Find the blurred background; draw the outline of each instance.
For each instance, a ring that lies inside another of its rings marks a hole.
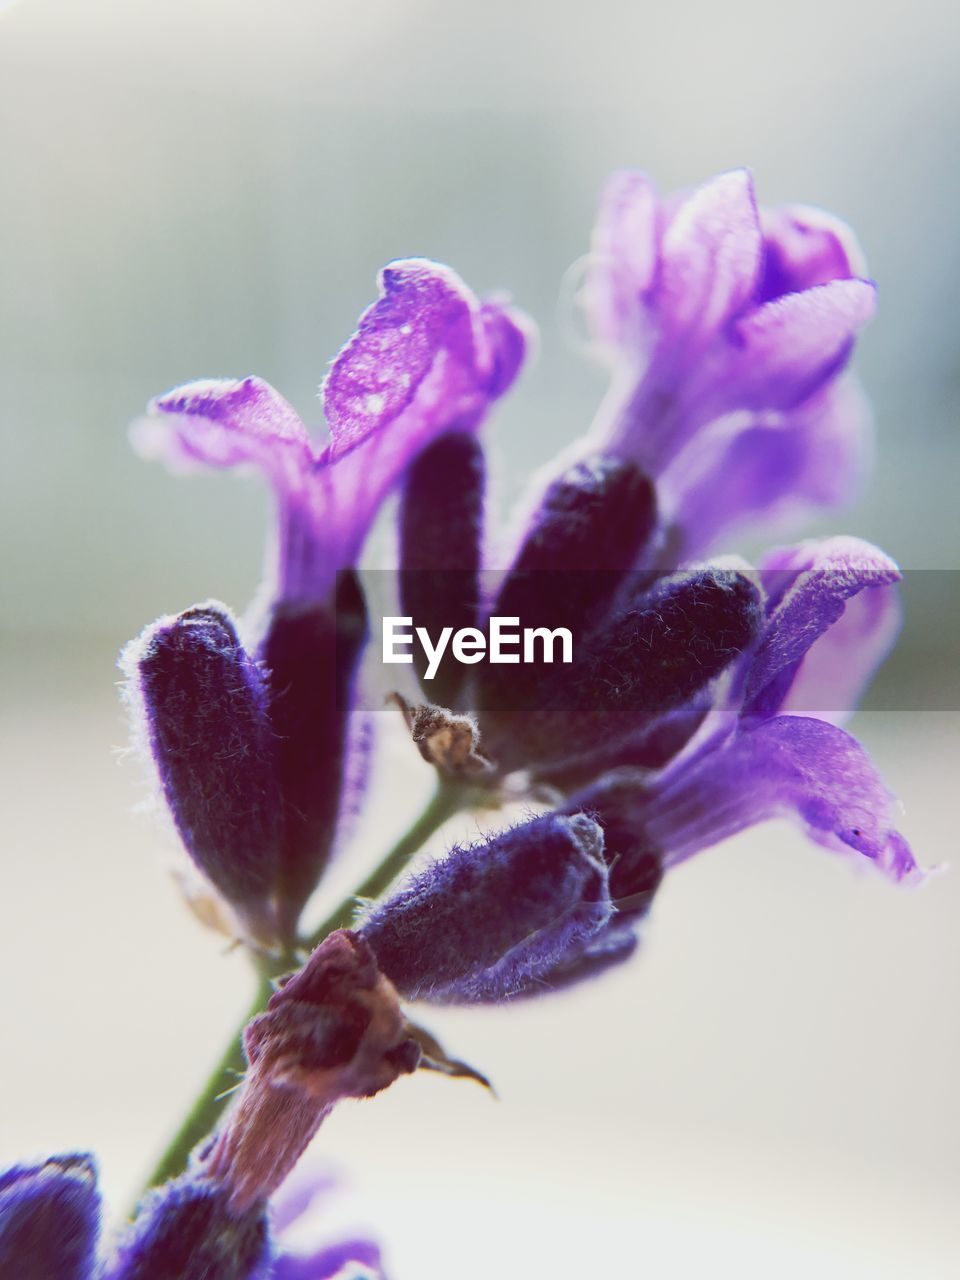
[[[954,780],[960,757],[955,570],[958,566],[960,174],[955,163],[960,15],[948,3],[842,0],[568,4],[491,0],[482,7],[430,0],[23,0],[0,5],[0,428],[3,432],[0,765],[4,796],[0,1160],[94,1146],[116,1208],[131,1196],[248,999],[245,964],[188,920],[167,875],[165,834],[132,810],[143,793],[114,689],[116,651],[151,618],[214,594],[241,609],[257,582],[268,503],[257,485],[226,475],[180,482],[132,457],[125,428],[151,395],[194,376],[262,374],[318,426],[317,385],[391,257],[425,254],[451,263],[477,291],[506,288],[541,324],[541,354],[490,427],[504,505],[531,469],[586,427],[604,380],[570,348],[559,281],[586,248],[597,187],[615,165],[644,166],[668,190],[740,163],[753,167],[761,201],[820,203],[856,226],[881,289],[881,311],[858,348],[857,366],[877,410],[878,456],[873,485],[858,507],[820,525],[876,540],[919,575],[902,645],[855,726],[904,803],[903,828],[928,866],[954,857]],[[322,1132],[315,1156],[346,1175],[342,1212],[377,1226],[396,1279],[585,1274],[925,1277],[956,1275],[960,1137],[960,889],[955,871],[911,895],[854,873],[786,829],[771,825],[687,865],[666,884],[639,960],[587,991],[523,1009],[439,1014],[431,1025],[496,1081],[502,1101],[432,1077],[405,1082],[371,1105],[343,1107]],[[426,771],[388,731],[379,761],[382,802],[360,830],[329,891],[347,890],[430,789]]]

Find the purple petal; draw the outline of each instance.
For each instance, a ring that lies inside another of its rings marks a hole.
[[[239,380],[199,380],[177,388],[153,400],[148,407],[148,417],[134,424],[132,431],[133,444],[144,457],[157,458],[178,470],[189,470],[203,466],[226,467],[250,463],[261,466],[277,480],[306,465],[313,453],[305,427],[291,405],[269,384],[254,376]]]
[[[894,881],[917,881],[923,877],[904,838],[892,826],[893,801],[863,747],[848,733],[825,722],[805,717],[778,717],[737,733],[724,747],[708,753],[674,775],[647,808],[643,818],[645,833],[656,847],[668,850],[664,864],[670,866],[760,821],[783,816],[798,819],[816,842],[840,851],[852,849],[866,857]]]
[[[854,279],[835,281],[770,301],[738,320],[731,330],[732,354],[726,359],[724,372],[717,389],[705,396],[731,408],[790,410],[810,396],[846,364],[857,332],[872,317],[876,303],[876,287],[869,281]]]
[[[0,1172],[0,1275],[14,1280],[18,1277],[51,1280],[90,1280],[94,1272],[96,1248],[100,1224],[100,1200],[95,1167],[91,1158],[85,1155],[55,1157],[35,1166],[19,1166]]]
[[[853,232],[843,221],[822,210],[798,204],[760,211],[765,253],[763,273],[757,301],[768,301],[788,293],[801,291],[834,280],[867,275],[866,260]]]
[[[424,259],[407,259],[386,266],[380,276],[381,297],[362,316],[356,333],[337,356],[322,388],[323,403],[332,438],[331,457],[338,457],[391,426],[403,440],[402,459],[407,462],[433,435],[457,425],[474,426],[491,399],[505,391],[518,368],[523,333],[504,308],[490,303],[485,309],[451,269]]]
[[[791,550],[776,553],[764,568],[763,581],[769,592],[767,624],[744,682],[745,716],[771,716],[781,709],[796,674],[796,668],[817,640],[842,617],[848,601],[866,589],[887,588],[900,579],[900,572],[894,561],[872,545],[856,538],[838,537],[819,542],[809,542]],[[865,668],[859,662],[844,681],[849,689],[862,683]],[[868,665],[875,655],[875,646],[867,656]],[[842,645],[834,652],[844,656]]]
[[[902,609],[896,584],[871,587],[849,599],[840,617],[809,649],[797,668],[778,712],[809,715],[841,724],[851,715],[876,671],[892,650],[902,625]]]
[[[827,384],[820,392],[789,413],[736,413],[721,419],[697,435],[667,469],[658,486],[665,520],[676,528],[675,555],[680,562],[703,556],[722,538],[758,523],[783,533],[808,520],[816,511],[848,504],[860,489],[872,453],[872,417],[865,397],[854,379],[848,376]]]
[[[380,1250],[375,1243],[369,1240],[357,1239],[331,1245],[309,1255],[282,1254],[275,1263],[270,1280],[385,1280]]]
[[[760,265],[762,244],[759,220],[750,174],[745,170],[737,170],[719,176],[698,189],[680,207],[663,235],[656,299],[657,317],[667,343],[682,341],[690,347],[698,347],[710,339],[747,304],[753,294]]]
[[[642,310],[645,296],[652,287],[656,275],[658,255],[658,194],[648,176],[638,171],[622,170],[613,174],[602,190],[592,238],[590,266],[585,284],[585,302],[592,330],[599,340],[613,347],[642,343]]]

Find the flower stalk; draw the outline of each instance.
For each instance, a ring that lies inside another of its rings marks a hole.
[[[144,1191],[183,1173],[193,1150],[214,1128],[244,1072],[243,1030],[248,1023],[265,1010],[279,977],[298,965],[298,956],[288,953],[270,957],[250,951],[258,977],[258,984],[251,1005],[238,1024],[223,1054],[194,1101],[187,1115],[147,1179]],[[318,928],[302,944],[302,949],[312,951],[331,933],[350,924],[360,901],[379,898],[394,882],[425,843],[443,824],[477,798],[471,788],[453,780],[441,779],[432,797],[417,819],[351,895],[344,899]]]

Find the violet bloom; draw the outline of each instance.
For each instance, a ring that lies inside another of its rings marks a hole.
[[[101,1204],[95,1164],[89,1155],[68,1155],[0,1172],[0,1274],[7,1280],[384,1280],[383,1264],[376,1244],[366,1237],[332,1239],[325,1222],[331,1182],[312,1175],[299,1177],[268,1209],[262,1202],[238,1212],[232,1208],[226,1188],[195,1168],[145,1196],[134,1221],[113,1238],[101,1230]]]
[[[442,618],[450,611],[479,629],[488,628],[492,617],[519,618],[529,628],[567,627],[576,639],[572,663],[561,669],[549,663],[465,667],[450,659],[435,681],[426,679],[420,667],[421,687],[427,699],[449,698],[451,715],[444,719],[436,707],[422,707],[407,715],[419,748],[443,772],[469,775],[493,790],[509,775],[523,775],[535,793],[546,783],[567,790],[615,765],[661,766],[685,742],[702,718],[703,707],[736,659],[752,645],[760,624],[756,586],[738,569],[694,565],[671,574],[630,571],[656,540],[660,524],[653,485],[635,463],[593,454],[571,466],[550,484],[532,513],[512,563],[490,592],[490,572],[479,573],[483,526],[478,491],[484,478],[478,459],[441,438],[411,468],[401,506],[401,599],[415,620]],[[430,727],[438,743],[461,731],[464,712],[475,717],[475,751],[443,757],[423,740],[422,724]],[[447,557],[435,574],[422,567],[444,550],[443,534],[450,506],[467,515],[456,544],[460,569]],[[419,502],[427,477],[439,483],[435,503]],[[485,772],[478,777],[477,760],[485,762]]]
[[[853,711],[855,700],[891,644],[900,614],[894,586],[900,575],[895,563],[875,548],[854,538],[836,538],[782,550],[769,556],[760,574],[764,590],[764,623],[755,645],[737,664],[736,677],[724,700],[710,709],[697,733],[664,769],[654,772],[619,770],[585,788],[567,803],[568,812],[586,812],[603,826],[611,895],[619,912],[603,935],[593,939],[558,981],[586,975],[628,955],[636,945],[636,925],[646,913],[663,873],[696,853],[764,820],[786,817],[798,823],[812,840],[835,852],[858,855],[894,882],[919,883],[924,875],[895,823],[896,804],[862,745],[837,724]]]
[[[0,1173],[0,1275],[7,1277],[44,1277],[50,1280],[90,1280],[94,1272],[101,1211],[94,1161],[87,1155],[67,1155],[53,1158],[36,1165],[16,1166]]]
[[[682,559],[704,554],[730,528],[758,522],[783,524],[811,511],[847,501],[860,482],[869,451],[869,417],[862,394],[845,370],[858,332],[874,313],[875,288],[865,276],[864,258],[850,229],[833,216],[803,206],[758,210],[749,173],[742,169],[721,175],[692,192],[662,198],[647,175],[629,170],[614,174],[602,194],[583,296],[594,337],[612,370],[611,388],[589,436],[589,447],[638,462],[656,480],[662,513],[673,530],[666,554]]]
[[[353,677],[366,634],[365,605],[353,568],[380,505],[419,453],[441,434],[470,435],[514,379],[525,355],[526,335],[521,318],[501,301],[479,301],[449,268],[415,258],[391,264],[381,274],[381,297],[362,315],[357,331],[334,361],[321,391],[331,441],[315,448],[295,411],[272,387],[258,379],[194,382],[158,398],[133,433],[138,449],[177,468],[252,466],[263,472],[274,489],[278,512],[277,559],[257,616],[240,629],[220,606],[203,606],[149,627],[124,655],[133,708],[146,718],[138,732],[151,749],[168,805],[194,863],[231,907],[242,931],[263,942],[291,943],[300,913],[328,861],[344,805],[345,779],[358,771],[351,757],[350,714]]]

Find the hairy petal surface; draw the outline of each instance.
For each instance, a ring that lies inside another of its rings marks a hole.
[[[764,241],[764,264],[758,291],[758,301],[768,301],[783,294],[797,292],[837,279],[867,276],[867,267],[863,252],[851,228],[840,219],[820,209],[802,205],[789,205],[762,210],[760,215]]]

